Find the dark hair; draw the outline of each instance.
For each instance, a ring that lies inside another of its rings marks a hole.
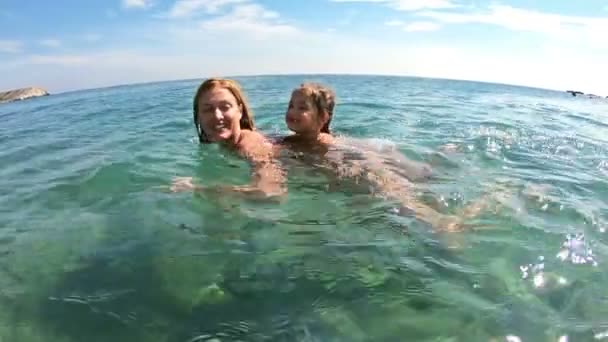
[[[322,127],[321,132],[330,134],[329,128],[332,118],[335,105],[336,96],[334,91],[330,88],[318,83],[303,83],[293,91],[304,94],[306,96],[311,98],[318,111],[327,113],[328,119],[324,126]]]
[[[237,82],[229,79],[211,78],[204,81],[198,88],[194,97],[193,104],[193,116],[195,128],[196,128],[200,143],[209,143],[209,141],[198,121],[199,104],[198,103],[205,92],[209,91],[215,88],[222,88],[230,91],[237,101],[237,103],[241,108],[242,116],[240,122],[240,128],[242,129],[255,130],[252,110],[250,108],[241,88]]]

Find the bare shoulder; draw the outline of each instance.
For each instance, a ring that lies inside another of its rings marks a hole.
[[[322,133],[319,135],[319,139],[318,139],[321,144],[327,145],[331,145],[335,143],[335,140],[333,136],[327,133]]]
[[[241,143],[245,144],[260,143],[270,143],[270,141],[261,133],[257,131],[245,130],[241,131],[242,136]]]
[[[242,138],[239,146],[239,150],[246,155],[251,156],[259,156],[271,154],[273,150],[273,143],[262,134],[255,131],[245,130],[241,132]]]

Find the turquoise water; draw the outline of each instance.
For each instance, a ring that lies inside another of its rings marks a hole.
[[[392,202],[373,197],[347,184],[327,190],[328,176],[308,165],[289,164],[289,198],[283,203],[248,202],[234,198],[208,198],[187,193],[171,194],[164,187],[176,176],[192,176],[201,184],[244,183],[248,175],[247,164],[214,146],[199,147],[191,121],[191,98],[199,81],[166,82],[68,93],[0,106],[0,341],[503,341],[512,335],[527,341],[590,341],[608,336],[608,180],[608,102],[574,98],[565,93],[491,84],[412,78],[357,76],[239,77],[252,103],[258,128],[269,134],[285,134],[283,117],[291,89],[304,80],[322,81],[336,88],[339,100],[333,124],[336,133],[369,140],[372,148],[397,148],[412,159],[431,163],[435,176],[417,187],[449,214],[482,197],[489,204],[484,212],[468,221],[469,229],[459,233],[434,233],[424,223],[394,214]]]

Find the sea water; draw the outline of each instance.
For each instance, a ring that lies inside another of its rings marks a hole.
[[[0,341],[516,341],[586,341],[608,339],[608,101],[576,98],[561,92],[484,83],[381,76],[308,76],[238,77],[252,105],[258,130],[273,136],[288,134],[283,119],[291,90],[305,80],[323,82],[337,90],[338,102],[331,125],[336,134],[365,141],[371,148],[397,150],[412,160],[428,163],[433,169],[433,178],[415,183],[417,194],[447,215],[481,200],[484,210],[468,220],[462,232],[439,232],[407,215],[398,215],[392,202],[333,179],[311,165],[287,164],[289,194],[284,202],[256,202],[230,197],[167,192],[173,177],[193,177],[197,185],[246,184],[250,172],[248,164],[215,145],[199,146],[192,123],[192,97],[200,80],[165,82],[73,92],[0,105]]]

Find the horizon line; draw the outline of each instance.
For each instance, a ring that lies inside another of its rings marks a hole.
[[[574,89],[566,89],[546,88],[521,84],[508,83],[493,81],[485,81],[481,80],[423,76],[406,74],[360,73],[345,73],[311,72],[309,73],[278,73],[256,74],[248,74],[220,75],[220,74],[189,78],[168,79],[145,81],[136,81],[125,83],[120,83],[102,86],[87,87],[56,92],[49,92],[50,95],[58,95],[89,91],[117,88],[122,87],[148,85],[155,84],[176,82],[193,81],[202,80],[213,77],[230,78],[272,77],[283,76],[348,76],[371,77],[388,77],[401,78],[422,79],[459,82],[476,83],[513,87],[562,93],[578,90]],[[46,88],[39,85],[29,87],[39,87],[48,91]],[[582,92],[586,95],[596,95],[594,94]],[[10,88],[8,91],[15,90]],[[604,96],[598,95],[601,97],[608,97]]]

